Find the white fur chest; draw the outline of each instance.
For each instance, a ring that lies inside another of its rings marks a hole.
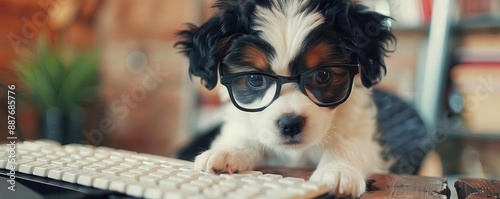
[[[263,164],[269,166],[276,166],[297,167],[315,167],[318,163],[322,155],[321,150],[317,149],[297,150],[271,149],[265,151],[264,157],[265,159]]]

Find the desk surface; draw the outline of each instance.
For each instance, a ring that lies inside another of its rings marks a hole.
[[[434,198],[445,199],[450,198],[451,192],[452,189],[457,191],[452,194],[457,194],[459,199],[473,199],[500,198],[500,181],[483,179],[460,178],[454,185],[455,189],[451,186],[451,191],[449,186],[446,178],[440,177],[429,177],[405,175],[385,174],[376,174],[367,179],[367,192],[362,195],[360,199],[372,199],[393,198],[397,199],[404,198]],[[266,173],[274,173],[289,177],[300,177],[306,179],[308,179],[314,169],[315,168],[288,168],[262,167],[257,169]]]

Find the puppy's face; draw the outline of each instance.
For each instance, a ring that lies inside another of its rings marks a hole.
[[[367,88],[378,82],[385,69],[383,58],[385,52],[384,43],[393,38],[383,21],[388,17],[367,11],[364,6],[354,5],[346,0],[319,1],[321,0],[288,1],[270,0],[240,1],[220,0],[214,6],[220,9],[211,19],[200,27],[191,26],[189,30],[179,32],[185,39],[178,43],[190,60],[190,73],[202,78],[207,88],[212,89],[217,82],[218,68],[222,78],[233,76],[230,81],[224,82],[235,105],[243,111],[258,108],[259,112],[248,113],[248,120],[255,128],[252,133],[257,132],[261,142],[269,147],[302,148],[318,143],[327,133],[333,119],[335,110],[334,106],[319,106],[323,104],[333,104],[337,105],[347,98],[352,86],[353,71],[357,70],[357,64],[361,65],[360,69],[362,82]],[[343,64],[344,68],[336,67]]]

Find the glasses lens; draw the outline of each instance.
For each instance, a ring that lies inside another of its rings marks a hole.
[[[315,102],[321,104],[328,105],[338,103],[346,97],[348,93],[348,87],[350,84],[350,76],[349,71],[343,68],[333,67],[326,67],[324,68],[319,68],[311,73],[304,77],[304,87],[307,94],[310,99]]]
[[[244,108],[249,109],[258,109],[269,105],[272,101],[276,92],[277,87],[275,79],[264,75],[244,75],[234,79],[231,85],[233,95],[235,103]]]

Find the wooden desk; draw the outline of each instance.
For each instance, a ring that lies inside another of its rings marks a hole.
[[[442,177],[427,177],[406,175],[384,174],[376,174],[367,179],[367,191],[359,198],[364,199],[384,199],[419,198],[431,198],[445,199],[450,198],[451,192],[447,182],[447,179]],[[500,198],[500,181],[495,180],[460,178],[455,184],[456,191],[459,199],[477,199]],[[265,173],[270,173],[279,174],[286,177],[298,177],[308,179],[314,169],[315,168],[291,168],[269,167],[256,168]]]

